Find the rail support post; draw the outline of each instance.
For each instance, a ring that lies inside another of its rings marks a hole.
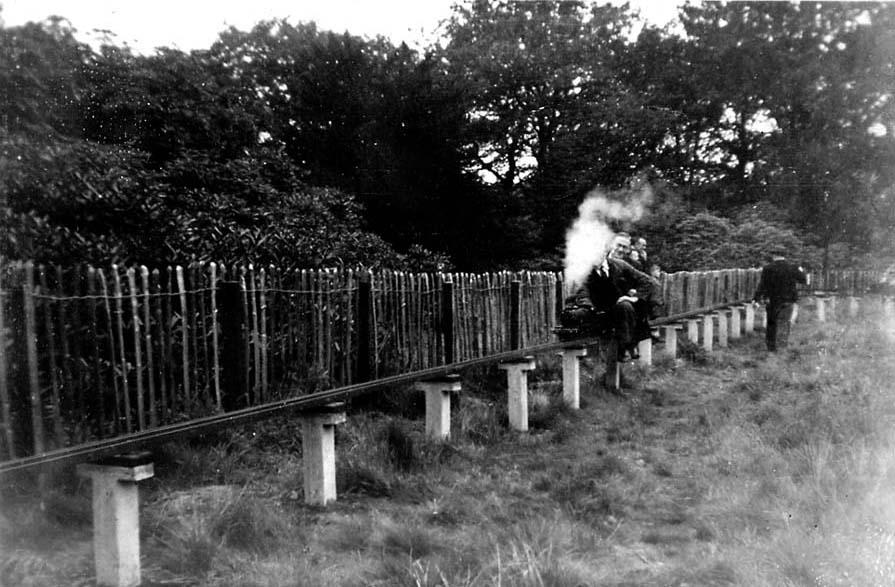
[[[751,303],[745,306],[745,330],[746,334],[751,334],[754,332],[755,322],[755,305]]]
[[[711,352],[713,349],[713,329],[714,317],[710,314],[703,315],[703,347],[707,352]]]
[[[572,409],[580,409],[580,358],[586,356],[587,352],[585,346],[570,346],[562,350],[559,354],[562,359],[563,385],[563,402]]]
[[[141,583],[139,527],[138,482],[154,476],[154,467],[149,453],[135,453],[115,457],[94,463],[77,465],[77,474],[91,478],[94,540],[94,556],[97,584],[101,586],[130,587]]]
[[[697,345],[699,336],[698,334],[699,322],[698,318],[691,318],[687,320],[687,328],[688,340],[693,343]]]
[[[885,296],[883,299],[883,310],[885,316],[891,316],[893,313],[893,306],[895,306],[893,303],[893,298],[889,296]]]
[[[826,322],[826,315],[825,298],[821,296],[815,296],[816,307],[817,317],[818,322]]]
[[[743,306],[734,306],[730,308],[731,312],[730,327],[730,338],[734,340],[740,339],[742,335],[741,310]]]
[[[718,344],[719,348],[728,348],[728,324],[727,309],[721,309],[716,312],[718,323]]]
[[[678,324],[668,324],[664,326],[665,335],[664,354],[672,358],[676,358],[677,352],[677,331],[682,329],[682,325]]]
[[[323,505],[336,500],[335,425],[346,422],[345,403],[337,402],[311,409],[300,414],[302,429],[303,487],[306,504]]]
[[[417,382],[414,386],[425,394],[426,413],[425,428],[427,436],[436,440],[443,440],[450,437],[451,411],[451,392],[461,392],[462,385],[458,374],[450,374],[442,377]]]
[[[852,295],[848,297],[849,306],[848,313],[849,311],[849,316],[853,318],[857,316],[859,311],[859,301],[857,297]]]
[[[501,362],[498,367],[507,372],[508,388],[508,412],[510,428],[523,432],[528,431],[528,399],[527,372],[535,369],[535,362],[533,357],[527,356],[514,361]]]
[[[638,362],[644,366],[652,366],[652,338],[650,337],[638,342],[638,351],[639,357]]]

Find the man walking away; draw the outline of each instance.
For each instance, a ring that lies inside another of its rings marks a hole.
[[[767,302],[766,309],[767,314],[766,343],[768,351],[774,352],[779,348],[787,347],[791,323],[794,319],[798,297],[797,285],[806,283],[806,277],[802,269],[794,264],[787,261],[783,250],[775,250],[771,256],[772,261],[763,267],[759,283],[754,296],[754,302]]]

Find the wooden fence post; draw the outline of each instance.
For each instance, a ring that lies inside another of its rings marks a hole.
[[[511,350],[517,350],[522,348],[521,310],[522,300],[522,290],[521,283],[518,279],[511,282],[511,307],[510,318],[511,320],[510,329]]]
[[[245,319],[241,297],[240,284],[234,281],[220,282],[218,301],[218,318],[221,330],[221,338],[220,342],[222,366],[221,370],[222,396],[221,401],[222,407],[226,411],[241,407],[241,402],[248,406],[245,372],[243,363],[244,355],[242,351],[243,341],[243,325]]]
[[[37,341],[35,300],[33,288],[34,280],[33,264],[29,261],[24,264],[24,271],[22,287],[24,316],[25,341],[27,362],[28,382],[30,397],[31,417],[34,454],[39,455],[45,451],[42,400],[40,390],[38,370]]]
[[[558,326],[565,302],[564,287],[564,281],[560,273],[555,284],[555,322]]]
[[[449,274],[444,274],[442,284],[442,330],[444,341],[444,364],[450,364],[454,362],[454,313],[453,309],[454,301],[454,285]]]
[[[372,361],[371,344],[371,338],[373,334],[372,321],[372,275],[368,272],[364,272],[359,277],[357,311],[357,325],[358,333],[356,374],[359,382],[369,381],[371,377],[371,365]]]

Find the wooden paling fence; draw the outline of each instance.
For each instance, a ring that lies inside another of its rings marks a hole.
[[[550,340],[556,319],[558,274],[539,272],[504,272],[485,274],[436,274],[381,271],[371,274],[350,270],[280,270],[275,267],[226,267],[210,263],[150,270],[145,267],[78,268],[36,267],[29,263],[7,263],[0,272],[0,462],[138,431],[380,377],[432,367]],[[517,316],[513,317],[513,295],[518,295]]]
[[[552,341],[566,287],[559,272],[440,273],[337,270],[282,270],[276,267],[226,266],[213,263],[151,269],[144,267],[35,267],[32,263],[9,262],[0,267],[0,462],[251,406],[326,389],[482,357]],[[662,293],[668,314],[677,314],[750,298],[757,284],[758,269],[676,273],[663,276]],[[856,292],[879,279],[869,271],[818,275],[814,287]]]

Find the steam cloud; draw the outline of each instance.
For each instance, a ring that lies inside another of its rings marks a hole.
[[[597,188],[588,193],[578,210],[578,217],[567,232],[564,267],[565,280],[573,289],[583,284],[591,269],[599,262],[609,250],[615,235],[608,223],[613,220],[635,222],[643,216],[653,201],[653,191],[646,182],[636,182],[631,188],[615,192],[607,193]]]

